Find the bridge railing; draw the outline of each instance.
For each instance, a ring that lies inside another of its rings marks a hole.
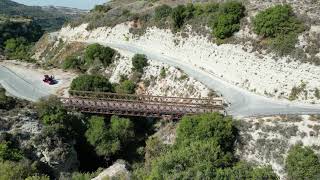
[[[81,91],[71,91],[73,90],[69,91],[69,92],[72,97],[84,99],[97,99],[111,101],[117,101],[136,102],[153,103],[168,104],[166,105],[172,104],[176,105],[181,104],[179,105],[206,106],[223,106],[223,102],[222,98],[188,98],[172,97],[162,96],[140,95],[125,94],[111,93],[103,92]]]

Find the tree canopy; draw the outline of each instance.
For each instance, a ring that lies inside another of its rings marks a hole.
[[[111,120],[110,125],[107,125],[103,117],[93,116],[89,121],[88,129],[85,134],[88,142],[95,147],[96,153],[101,156],[108,156],[112,155],[116,153],[120,150],[122,146],[125,146],[127,142],[128,142],[134,137],[134,133],[133,124],[129,119],[121,118],[116,116],[112,116]]]
[[[70,88],[71,90],[82,91],[87,91],[106,92],[112,92],[113,88],[112,89],[112,85],[109,81],[109,80],[104,77],[100,75],[88,75],[84,74],[79,76],[72,81]]]
[[[148,61],[146,56],[143,54],[135,54],[133,58],[132,59],[133,70],[138,72],[143,73],[144,66],[145,68],[148,64]]]
[[[88,65],[90,65],[95,62],[93,61],[98,61],[102,63],[104,67],[106,67],[110,65],[113,61],[113,58],[116,53],[117,52],[113,49],[109,47],[105,47],[99,44],[95,43],[88,46],[85,51],[85,59]]]
[[[316,154],[313,151],[313,150],[308,147],[303,147],[299,145],[296,145],[290,150],[286,159],[286,168],[288,175],[288,179],[290,180],[294,180],[315,179],[319,179],[320,177],[320,161]]]

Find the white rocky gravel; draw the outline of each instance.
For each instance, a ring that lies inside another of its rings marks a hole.
[[[65,41],[74,41],[90,43],[98,43],[110,46],[119,50],[129,51],[135,53],[145,53],[150,59],[163,62],[180,68],[193,77],[211,88],[218,91],[232,104],[229,110],[233,115],[277,114],[282,113],[320,113],[320,105],[304,105],[296,103],[319,103],[319,100],[314,97],[313,92],[316,87],[320,87],[320,67],[308,64],[302,64],[297,61],[292,61],[287,57],[274,60],[274,54],[266,54],[262,55],[256,52],[245,51],[242,45],[223,44],[219,46],[211,42],[206,38],[201,36],[188,34],[190,35],[186,39],[175,35],[169,30],[162,30],[155,28],[149,28],[146,34],[140,37],[134,37],[134,35],[129,33],[130,23],[118,24],[113,28],[102,27],[91,31],[86,30],[87,23],[74,28],[66,26],[59,33],[55,33],[57,39],[61,39]],[[294,86],[299,86],[302,82],[306,83],[306,89],[308,96],[301,94],[294,104],[286,100]],[[266,94],[273,96],[266,99]],[[261,108],[260,105],[265,105],[265,108]],[[276,100],[281,98],[281,102]]]

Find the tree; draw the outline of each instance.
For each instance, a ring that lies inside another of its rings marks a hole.
[[[84,65],[83,62],[80,61],[82,60],[74,56],[67,56],[69,57],[65,57],[67,58],[63,61],[62,68],[66,70],[67,69],[71,69],[82,68],[80,67]]]
[[[234,32],[239,31],[240,27],[240,21],[244,16],[245,7],[241,4],[241,3],[233,1],[221,4],[219,8],[219,12],[216,19],[214,20],[213,25],[213,34],[218,38],[222,39],[227,38],[233,35]]]
[[[87,91],[106,92],[112,92],[112,85],[109,81],[109,80],[104,77],[100,75],[80,75],[72,81],[70,88],[71,90],[80,91]]]
[[[30,53],[31,47],[30,45],[25,38],[21,37],[17,38],[12,38],[5,41],[5,54],[11,59],[29,60],[30,60]]]
[[[0,144],[0,161],[4,161],[8,160],[13,161],[18,161],[22,159],[23,157],[22,152],[20,152],[20,150],[13,147],[12,146],[10,142],[3,142],[1,143]]]
[[[121,150],[121,146],[125,146],[125,144],[131,140],[134,136],[133,124],[129,119],[121,118],[114,116],[111,119],[110,126],[107,126],[103,118],[101,117],[93,116],[89,121],[89,125],[88,129],[85,134],[85,136],[90,144],[94,146],[96,151],[97,155],[102,156],[109,156],[114,154]]]
[[[279,35],[284,35],[292,33],[298,33],[303,31],[304,27],[302,23],[297,19],[290,5],[277,5],[273,7],[271,7],[257,14],[253,20],[254,30],[258,35],[261,35],[265,37],[276,37]]]
[[[144,66],[145,68],[148,64],[148,61],[146,56],[142,54],[135,54],[133,58],[132,59],[133,70],[140,73],[143,73]]]
[[[184,116],[181,120],[177,129],[177,138],[176,140],[178,144],[188,144],[195,141],[204,140],[208,140],[212,139],[217,142],[218,142],[222,149],[230,152],[233,148],[237,133],[231,117],[225,117],[217,112],[212,114],[204,114],[193,116]]]
[[[28,162],[23,161],[19,162],[5,161],[0,161],[0,179],[3,180],[18,180],[26,178],[31,175],[36,171]]]
[[[168,17],[168,15],[169,17],[172,11],[172,8],[169,6],[165,4],[160,6],[159,6],[155,8],[155,14],[154,16],[155,20],[159,21]]]
[[[286,168],[288,175],[288,179],[290,180],[294,180],[315,179],[319,179],[320,177],[320,163],[319,159],[315,153],[314,154],[313,150],[308,147],[302,147],[301,145],[297,145],[290,149],[290,150],[286,159]]]
[[[115,88],[117,93],[124,94],[133,94],[135,91],[136,86],[134,82],[130,80],[125,80],[122,82]]]
[[[173,24],[175,29],[180,29],[183,25],[185,21],[186,16],[185,11],[185,6],[183,5],[178,5],[177,7],[173,8],[171,15],[172,21],[173,19],[174,24]]]
[[[102,63],[104,67],[106,67],[110,65],[113,61],[113,58],[116,53],[117,52],[113,49],[109,47],[105,47],[101,45],[96,43],[97,44],[92,44],[87,47],[85,51],[85,59],[88,65],[91,65],[96,60]]]

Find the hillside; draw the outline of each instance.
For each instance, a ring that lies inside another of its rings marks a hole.
[[[44,7],[32,6],[28,6],[14,2],[10,0],[1,0],[0,3],[0,15],[12,17],[12,16],[33,18],[35,22],[39,24],[43,29],[47,31],[51,31],[56,30],[62,27],[63,24],[67,21],[74,19],[86,12],[81,10],[69,8],[59,7]]]

